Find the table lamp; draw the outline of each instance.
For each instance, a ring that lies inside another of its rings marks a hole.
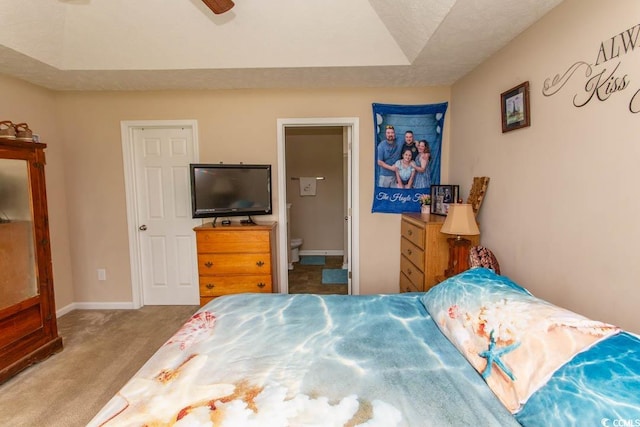
[[[448,238],[449,248],[449,262],[447,270],[445,270],[445,276],[450,277],[469,269],[469,252],[471,241],[462,237],[463,236],[476,235],[480,234],[475,218],[471,204],[450,204],[447,216],[441,229],[441,233],[454,235],[457,237]]]

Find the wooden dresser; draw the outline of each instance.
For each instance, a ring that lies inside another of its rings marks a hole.
[[[450,236],[439,232],[446,217],[432,214],[427,218],[418,213],[402,214],[401,225],[401,250],[399,287],[401,292],[422,292],[428,290],[440,281],[435,278],[443,275],[448,266],[449,254],[449,246],[447,240]],[[472,245],[479,245],[479,236],[465,236],[470,240]]]
[[[200,305],[204,305],[214,298],[223,295],[250,292],[271,293],[275,282],[275,240],[276,222],[253,225],[244,225],[236,224],[223,226],[219,225],[213,227],[211,223],[194,228],[196,235],[199,281],[200,297]]]

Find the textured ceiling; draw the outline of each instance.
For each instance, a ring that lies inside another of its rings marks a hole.
[[[452,84],[490,56],[563,0],[235,0],[236,6],[224,15],[215,15],[199,0],[0,0],[0,72],[55,90],[138,90],[171,89],[422,86]]]

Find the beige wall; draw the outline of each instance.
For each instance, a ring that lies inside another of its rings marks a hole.
[[[593,100],[580,109],[572,105],[574,98],[584,99],[587,80],[583,67],[553,96],[543,96],[542,91],[545,79],[561,74],[578,60],[595,64],[601,43],[639,23],[640,3],[635,0],[604,2],[597,0],[567,0],[504,49],[452,87],[451,180],[466,185],[462,193],[467,193],[473,176],[491,176],[488,192],[479,217],[483,230],[482,243],[495,251],[504,273],[532,290],[535,294],[594,318],[608,321],[640,333],[640,318],[637,313],[637,302],[640,298],[640,265],[638,261],[638,239],[640,232],[637,219],[640,203],[635,186],[640,179],[639,156],[640,114],[631,114],[628,105],[634,93],[640,89],[640,38],[636,50],[596,66],[590,78],[605,69],[607,77],[620,62],[616,77],[627,75],[628,87],[610,95],[606,101]],[[500,120],[500,93],[528,80],[531,86],[531,127],[502,134]]]
[[[10,120],[15,123],[27,122],[35,134],[39,134],[43,143],[47,143],[46,155],[47,165],[45,172],[46,175],[52,257],[56,303],[57,308],[66,306],[74,301],[73,281],[71,271],[71,261],[69,249],[69,230],[67,218],[67,207],[64,184],[63,151],[61,144],[60,131],[58,120],[58,108],[55,93],[15,79],[0,76],[0,92],[2,100],[0,104],[0,120]]]
[[[343,131],[341,127],[289,128],[286,133],[286,166],[287,202],[292,204],[290,222],[292,237],[303,238],[302,251],[338,251],[342,251],[344,247],[345,190],[343,168]],[[300,180],[291,180],[302,176],[323,177],[324,179],[317,182],[316,196],[300,196]]]
[[[370,213],[373,184],[373,131],[371,102],[413,104],[451,101],[444,128],[442,182],[460,183],[462,196],[467,195],[473,176],[486,175],[492,178],[479,218],[482,225],[482,242],[496,252],[504,272],[542,297],[585,314],[640,332],[636,303],[640,296],[636,242],[640,230],[635,219],[640,203],[632,187],[639,179],[638,114],[630,114],[627,103],[640,87],[640,51],[630,52],[597,68],[612,70],[619,60],[618,74],[628,74],[629,87],[603,101],[593,100],[581,109],[572,106],[573,96],[585,89],[586,77],[577,75],[558,93],[547,98],[540,93],[545,79],[563,72],[577,60],[595,64],[600,43],[637,24],[640,4],[633,0],[616,0],[614,8],[597,0],[567,0],[520,37],[452,87],[310,90],[264,90],[55,93],[0,75],[0,118],[28,122],[47,144],[47,179],[57,308],[76,302],[130,302],[130,280],[120,123],[124,120],[198,119],[201,162],[252,162],[277,164],[276,141],[276,119],[298,117],[360,117],[360,240],[360,293],[396,292],[399,263],[399,215]],[[532,127],[501,134],[498,94],[527,79],[531,84]],[[96,268],[107,268],[107,282],[97,282]],[[274,220],[278,216],[276,188]]]
[[[58,95],[59,124],[64,143],[65,182],[68,202],[67,211],[72,230],[70,241],[75,302],[122,302],[131,300],[130,274],[120,127],[121,120],[150,120],[197,119],[199,128],[200,162],[249,162],[274,164],[273,179],[277,181],[277,119],[299,117],[360,117],[360,123],[360,230],[360,263],[361,293],[396,292],[399,267],[399,215],[371,214],[371,196],[373,188],[373,129],[371,104],[375,102],[414,104],[445,102],[449,100],[450,90],[442,88],[299,90],[232,90],[222,91],[110,92],[62,93]],[[107,269],[107,282],[98,282],[96,272],[99,267]],[[278,193],[275,187],[273,219],[277,219]],[[448,143],[446,126],[444,144]],[[60,249],[56,241],[53,250]]]

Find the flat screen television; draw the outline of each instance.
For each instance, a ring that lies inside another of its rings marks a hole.
[[[213,218],[235,216],[248,216],[250,223],[252,215],[268,215],[272,213],[272,202],[271,165],[241,164],[190,164],[192,211],[193,218]]]

